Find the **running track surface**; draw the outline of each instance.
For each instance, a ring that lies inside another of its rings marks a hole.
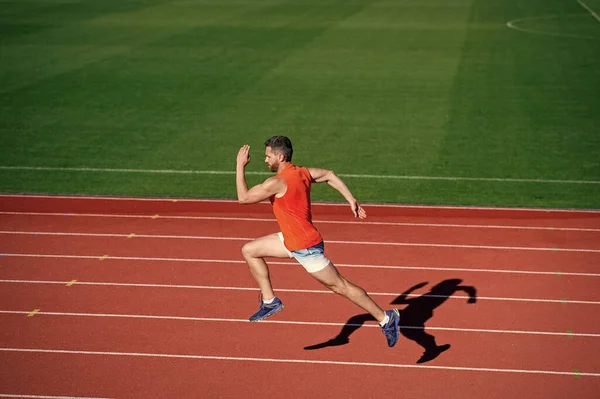
[[[247,240],[278,231],[268,204],[241,206],[237,202],[0,195],[0,397],[57,398],[377,398],[598,398],[600,393],[600,212],[588,211],[382,206],[365,206],[369,216],[364,222],[352,218],[348,206],[317,204],[312,208],[316,225],[324,235],[328,256],[348,279],[364,287],[383,308],[398,307],[402,312],[403,336],[395,348],[388,348],[379,327],[348,301],[328,292],[290,259],[269,259],[276,294],[283,299],[286,309],[262,323],[248,323],[247,318],[257,309],[258,291],[239,250]],[[449,344],[450,348],[432,359],[418,364],[425,348]]]

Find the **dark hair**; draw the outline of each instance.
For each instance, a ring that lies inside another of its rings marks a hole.
[[[283,154],[285,162],[291,162],[292,158],[293,151],[292,144],[289,138],[285,136],[273,136],[265,142],[265,147],[271,147],[273,151]]]

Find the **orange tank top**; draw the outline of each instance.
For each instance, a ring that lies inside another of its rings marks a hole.
[[[273,206],[273,211],[282,232],[285,246],[289,251],[293,251],[308,248],[320,243],[323,239],[321,235],[312,222],[310,194],[312,179],[310,174],[307,168],[289,164],[286,168],[277,175],[285,180],[287,187],[285,194],[280,198],[271,195],[270,200]]]

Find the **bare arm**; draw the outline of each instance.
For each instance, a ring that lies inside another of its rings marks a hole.
[[[260,202],[268,198],[281,192],[285,189],[284,183],[281,178],[274,176],[269,178],[262,183],[248,189],[247,183],[245,177],[245,166],[250,162],[249,150],[249,146],[245,145],[238,152],[236,168],[236,185],[238,200],[240,204],[252,204]]]
[[[274,176],[269,178],[262,183],[254,186],[248,190],[243,173],[241,179],[237,175],[236,177],[238,200],[240,204],[252,204],[260,202],[272,196],[278,194],[281,190],[281,179]]]
[[[367,216],[365,211],[354,197],[344,182],[333,171],[319,168],[308,168],[310,174],[314,181],[314,182],[319,183],[325,182],[338,191],[349,203],[352,209],[354,216],[363,219]]]

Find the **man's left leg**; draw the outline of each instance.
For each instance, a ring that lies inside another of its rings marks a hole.
[[[397,309],[385,311],[376,304],[364,289],[347,280],[341,275],[333,264],[331,262],[324,268],[315,272],[311,272],[311,275],[322,284],[336,293],[349,299],[354,303],[372,315],[380,324],[386,337],[390,347],[395,345],[399,337],[399,314]]]
[[[369,313],[379,322],[383,321],[385,318],[385,313],[369,296],[364,289],[354,284],[347,280],[340,274],[335,266],[330,262],[325,268],[319,271],[311,273],[312,276],[325,286],[334,292],[349,299],[354,303]]]

